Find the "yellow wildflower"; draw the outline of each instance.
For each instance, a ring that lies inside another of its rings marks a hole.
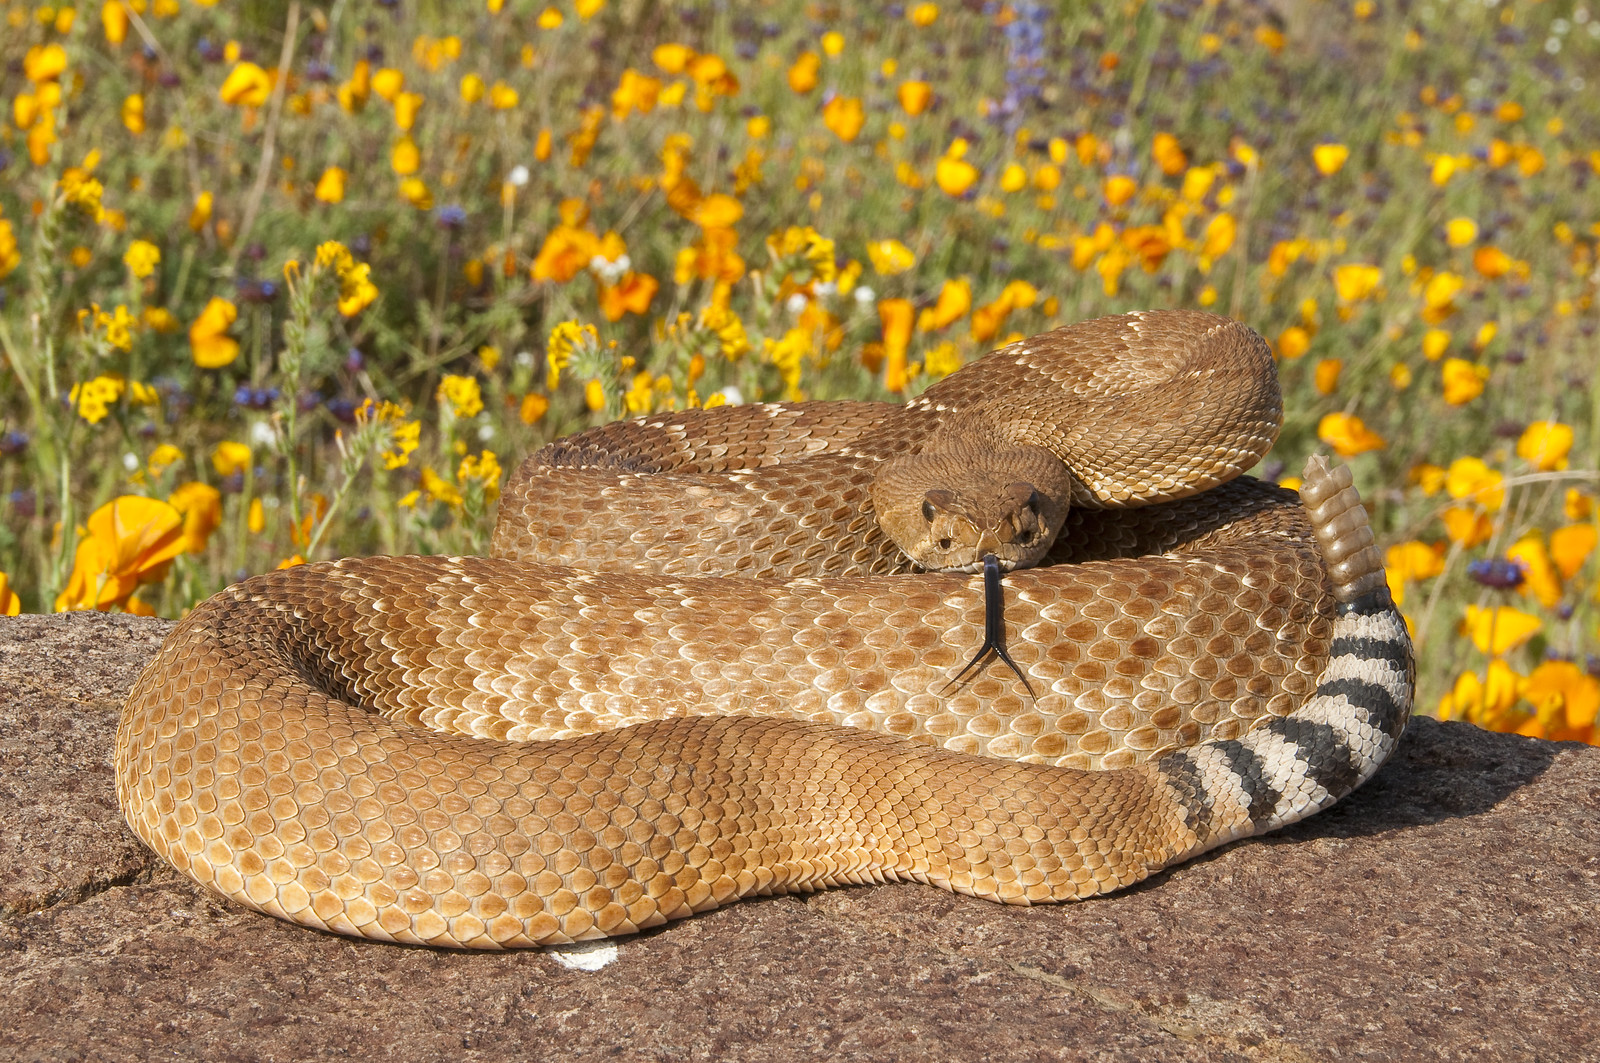
[[[198,232],[205,227],[212,214],[214,198],[210,191],[203,191],[196,196],[187,224],[192,231]]]
[[[1542,662],[1528,677],[1521,687],[1522,696],[1534,706],[1542,723],[1548,717],[1564,714],[1564,720],[1552,720],[1554,730],[1573,728],[1580,729],[1593,727],[1600,710],[1600,679],[1586,673],[1571,661],[1550,660]]]
[[[1334,449],[1340,457],[1349,458],[1359,454],[1384,448],[1387,444],[1383,438],[1370,430],[1358,416],[1340,412],[1326,414],[1320,421],[1318,427],[1318,437]]]
[[[1382,282],[1382,270],[1375,265],[1354,263],[1337,266],[1333,272],[1334,283],[1340,301],[1347,304],[1358,303],[1371,297]]]
[[[1424,303],[1423,318],[1430,323],[1437,323],[1452,315],[1456,310],[1454,300],[1466,283],[1460,275],[1447,271],[1443,271],[1433,275],[1424,286],[1423,293]]]
[[[1476,272],[1486,279],[1497,279],[1509,271],[1513,265],[1512,259],[1501,249],[1491,244],[1477,249],[1473,256],[1473,265]]]
[[[489,101],[491,108],[498,110],[509,110],[516,107],[520,99],[519,94],[516,90],[501,80],[496,80],[489,90]]]
[[[1340,377],[1342,373],[1343,363],[1342,359],[1334,358],[1326,358],[1318,360],[1314,372],[1314,385],[1319,394],[1329,395],[1337,390]]]
[[[484,409],[483,405],[480,384],[474,376],[452,374],[444,377],[439,384],[436,394],[436,399],[441,402],[448,402],[457,417],[464,418],[474,417]]]
[[[917,319],[918,331],[927,332],[943,329],[966,315],[971,307],[971,283],[966,277],[947,279],[942,286],[934,305],[923,309]]]
[[[1478,509],[1458,506],[1451,506],[1440,515],[1449,539],[1467,549],[1487,541],[1493,534],[1493,523],[1485,513]]]
[[[424,467],[421,473],[421,489],[431,498],[453,508],[459,507],[463,501],[463,497],[456,486],[443,479],[430,467]]]
[[[200,315],[190,326],[189,335],[194,363],[203,368],[219,368],[231,364],[238,356],[240,344],[225,334],[237,317],[237,307],[228,300],[213,296]]]
[[[258,107],[266,103],[271,93],[272,79],[263,68],[252,62],[240,62],[232,69],[219,91],[219,97],[226,105]]]
[[[1563,526],[1551,533],[1549,548],[1550,555],[1563,579],[1572,579],[1582,567],[1594,549],[1600,534],[1593,522]]]
[[[88,533],[78,546],[68,585],[55,602],[56,611],[104,609],[125,603],[139,584],[163,580],[173,558],[184,550],[183,519],[171,504],[138,496],[122,496],[96,510],[86,522]]]
[[[558,384],[560,371],[569,363],[574,352],[579,348],[597,345],[599,341],[597,330],[591,325],[569,320],[557,324],[549,336],[547,347],[547,391],[553,391]]]
[[[1573,429],[1567,425],[1552,421],[1535,421],[1524,430],[1517,443],[1517,454],[1540,471],[1555,471],[1567,469],[1570,461],[1568,457],[1574,438]]]
[[[28,80],[37,84],[58,79],[66,69],[67,57],[65,50],[60,44],[53,43],[48,45],[34,45],[27,50],[23,60],[23,73]]]
[[[1311,336],[1307,329],[1298,325],[1284,329],[1277,338],[1276,349],[1279,356],[1287,361],[1301,358],[1310,348]]]
[[[142,239],[135,239],[130,244],[122,259],[136,279],[144,279],[150,276],[161,259],[160,249],[155,245]]]
[[[652,52],[652,62],[665,73],[672,75],[682,74],[696,54],[693,49],[678,43],[665,43],[655,47]]]
[[[338,309],[342,316],[352,317],[371,304],[377,297],[379,293],[370,280],[370,263],[357,263],[338,273],[339,290]]]
[[[97,222],[103,219],[106,213],[101,200],[104,189],[102,183],[89,175],[87,168],[70,167],[61,176],[59,186],[66,202]]]
[[[1499,656],[1521,645],[1542,629],[1543,623],[1539,618],[1510,606],[1497,606],[1486,608],[1468,604],[1461,626],[1461,634],[1468,636],[1481,652],[1494,656]]]
[[[1415,539],[1389,547],[1385,554],[1384,561],[1389,588],[1396,605],[1403,605],[1406,584],[1436,577],[1442,573],[1444,568],[1444,546],[1442,542],[1431,546]]]
[[[417,93],[401,92],[394,101],[395,119],[397,127],[403,132],[408,132],[413,128],[417,115],[425,101],[425,97]]]
[[[895,239],[868,241],[867,250],[869,259],[878,274],[888,276],[902,273],[910,269],[915,263],[915,256],[907,246]]]
[[[938,160],[935,167],[935,182],[943,192],[952,196],[960,196],[966,193],[978,179],[979,174],[976,168],[964,158],[968,147],[967,142],[960,137],[952,142],[945,155]]]
[[[897,91],[897,98],[902,108],[910,116],[919,116],[926,110],[933,97],[932,87],[928,82],[919,80],[909,80],[901,83]]]
[[[808,51],[801,54],[790,68],[787,75],[788,83],[792,91],[798,94],[810,93],[817,85],[821,59],[816,53]]]
[[[882,343],[886,358],[885,387],[892,392],[902,392],[908,383],[907,368],[907,356],[913,321],[913,307],[910,301],[905,299],[887,299],[877,302],[883,336]]]
[[[250,449],[246,444],[226,440],[217,444],[213,449],[211,458],[212,464],[219,476],[226,477],[247,471],[250,467],[252,458]]]
[[[961,354],[954,343],[946,341],[927,351],[924,356],[924,371],[931,377],[940,378],[948,375],[961,367],[962,363]]]
[[[370,81],[372,91],[385,100],[392,103],[404,88],[405,78],[403,71],[393,68],[382,68],[372,74]]]
[[[751,349],[746,331],[740,318],[725,306],[713,301],[702,310],[700,317],[700,326],[717,334],[721,354],[730,361],[738,359]]]
[[[1450,220],[1445,226],[1446,242],[1450,247],[1457,248],[1466,246],[1474,242],[1477,238],[1479,230],[1475,221],[1466,217],[1457,217]]]
[[[86,383],[74,385],[69,394],[68,401],[77,407],[80,417],[91,424],[97,424],[108,415],[110,406],[120,399],[126,389],[126,383],[119,374],[103,374]]]
[[[169,495],[168,502],[184,517],[184,550],[192,554],[202,554],[206,548],[210,535],[220,525],[222,517],[221,494],[216,488],[197,481],[190,481],[179,486]]]
[[[175,445],[163,443],[157,446],[151,453],[147,463],[148,470],[151,476],[160,476],[170,467],[183,460],[183,453]]]
[[[1445,359],[1442,370],[1443,395],[1446,402],[1452,405],[1462,405],[1480,396],[1490,375],[1490,367],[1458,358]]]
[[[1102,193],[1109,204],[1114,207],[1119,207],[1127,203],[1137,191],[1137,183],[1133,178],[1126,175],[1117,174],[1106,178],[1102,186]]]
[[[1350,155],[1348,146],[1338,143],[1324,143],[1314,147],[1312,152],[1314,165],[1321,175],[1330,176],[1340,171]]]
[[[1499,471],[1492,469],[1481,459],[1469,456],[1455,459],[1447,471],[1444,487],[1453,499],[1473,501],[1489,512],[1496,512],[1503,506],[1505,498],[1504,477]]]
[[[135,135],[142,134],[146,129],[144,99],[142,94],[134,93],[125,97],[120,109],[120,116],[125,128]]]
[[[1486,727],[1499,722],[1518,700],[1518,689],[1522,679],[1503,659],[1495,658],[1488,663],[1485,680],[1480,680],[1475,672],[1469,671],[1462,674],[1454,685],[1452,691],[1441,698],[1439,716],[1442,720],[1461,719]]]
[[[1506,557],[1520,566],[1524,577],[1521,589],[1523,593],[1535,597],[1546,608],[1553,608],[1560,602],[1562,595],[1562,584],[1541,535],[1536,529],[1526,534],[1506,551]]]
[[[347,171],[337,166],[330,166],[324,170],[315,187],[314,196],[318,201],[330,204],[341,203],[346,191]]]
[[[1209,220],[1202,234],[1199,258],[1199,265],[1202,272],[1208,272],[1216,261],[1229,251],[1235,242],[1237,231],[1237,224],[1233,215],[1227,212],[1221,212]]]
[[[1422,346],[1423,352],[1426,358],[1431,361],[1438,361],[1448,348],[1452,338],[1449,333],[1441,329],[1430,329],[1423,337]]]
[[[391,150],[390,162],[392,170],[398,175],[403,177],[416,174],[420,167],[420,149],[409,134],[402,134],[395,142]]]
[[[481,483],[485,501],[494,501],[500,494],[499,482],[503,471],[498,461],[495,452],[485,449],[476,457],[468,455],[463,458],[457,470],[457,482],[464,484],[471,480]]]
[[[1447,476],[1446,470],[1434,464],[1425,462],[1414,465],[1408,472],[1408,478],[1411,482],[1420,486],[1425,496],[1432,497],[1445,487]]]
[[[531,425],[536,424],[548,410],[550,404],[548,398],[536,392],[529,391],[523,398],[519,407],[519,418],[524,424]]]
[[[549,233],[531,267],[531,275],[534,280],[550,280],[562,283],[570,281],[586,268],[599,249],[599,241],[593,232],[566,224],[559,224]]]
[[[834,96],[823,108],[823,123],[842,140],[848,143],[855,141],[865,123],[865,115],[862,102],[858,97]]]

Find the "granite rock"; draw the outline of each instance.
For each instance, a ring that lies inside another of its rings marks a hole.
[[[1232,845],[1109,898],[1061,906],[1009,908],[909,884],[749,901],[612,944],[503,954],[454,953],[354,941],[290,926],[215,897],[164,866],[122,824],[110,772],[119,702],[169,626],[165,622],[84,614],[0,619],[0,1032],[0,1060],[592,1059],[655,1060],[1309,1060],[1600,1059],[1600,749],[1530,740],[1420,718],[1377,778],[1336,808],[1276,835]]]

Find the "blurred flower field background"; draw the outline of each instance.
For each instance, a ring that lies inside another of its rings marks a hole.
[[[175,615],[242,575],[309,559],[384,552],[483,552],[500,483],[513,463],[551,437],[619,416],[724,402],[843,397],[902,399],[996,346],[1061,324],[1131,309],[1190,305],[1241,318],[1272,340],[1287,396],[1286,430],[1257,474],[1286,483],[1314,449],[1351,462],[1419,646],[1424,709],[1523,734],[1600,742],[1599,394],[1596,289],[1600,276],[1600,8],[1523,0],[872,4],[626,0],[323,3],[97,0],[73,6],[6,5],[0,64],[0,613],[96,608]]]

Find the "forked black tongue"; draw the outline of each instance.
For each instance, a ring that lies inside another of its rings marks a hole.
[[[1028,679],[1004,647],[1003,599],[1001,585],[1001,570],[996,555],[986,554],[983,560],[985,613],[984,642],[975,655],[946,686],[945,691],[958,684],[969,672],[980,666],[992,655],[998,656],[1016,674],[1036,702],[1037,696]]]

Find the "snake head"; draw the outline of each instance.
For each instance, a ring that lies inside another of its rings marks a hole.
[[[872,497],[880,526],[909,559],[926,570],[979,572],[986,554],[994,554],[1004,571],[1029,566],[1040,561],[1053,543],[1067,513],[1071,491],[1071,475],[1057,458],[1044,448],[945,445],[887,461],[872,485]]]

